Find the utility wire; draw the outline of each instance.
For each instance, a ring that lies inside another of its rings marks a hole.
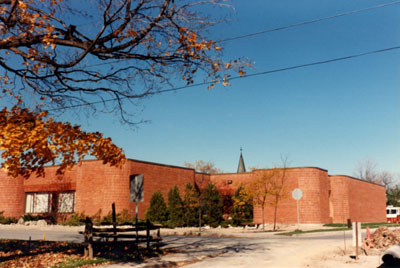
[[[375,9],[393,5],[400,4],[400,1],[394,1],[396,2],[392,2],[378,5],[366,8],[350,11],[330,16],[311,20],[280,27],[269,29],[264,30],[257,32],[238,36],[219,40],[216,42],[225,42],[240,39],[254,36],[272,32],[277,31],[283,30],[295,27],[301,26],[318,22],[326,20],[328,20],[340,17],[350,15],[367,11]]]
[[[400,46],[395,46],[393,47],[387,48],[370,51],[351,55],[342,57],[335,58],[319,61],[297,65],[276,69],[249,74],[229,78],[228,82],[234,80],[247,78],[257,76],[286,71],[302,68],[330,63],[334,62],[347,60],[374,54],[386,52],[395,50],[400,49]],[[148,95],[152,95],[169,92],[182,90],[199,86],[215,84],[217,82],[203,82],[184,86],[171,88],[148,93]],[[87,103],[79,104],[57,108],[51,109],[48,111],[53,111],[57,110],[73,108],[104,103],[114,101],[118,99],[116,98],[115,98],[105,100]],[[124,97],[125,98],[129,99],[129,97]]]
[[[269,29],[264,30],[257,32],[247,34],[234,37],[227,38],[216,41],[218,43],[226,42],[241,39],[259,35],[263,34],[287,29],[301,26],[327,20],[354,14],[363,12],[375,9],[386,7],[388,6],[400,4],[400,0],[398,1],[390,2],[366,8],[355,10],[349,11],[342,13],[337,14],[326,17],[318,18],[312,20],[306,21],[301,22],[285,26]],[[121,62],[121,60],[104,63],[95,64],[86,66],[87,67],[93,67],[111,64]]]

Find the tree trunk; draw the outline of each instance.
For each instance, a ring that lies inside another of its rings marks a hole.
[[[262,230],[264,231],[265,230],[264,223],[265,219],[264,221],[264,205],[262,205]]]
[[[276,230],[276,226],[277,212],[277,204],[275,204],[274,211],[274,223],[273,230],[275,231]]]

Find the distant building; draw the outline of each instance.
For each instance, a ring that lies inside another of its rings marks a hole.
[[[6,216],[19,217],[25,214],[48,213],[57,206],[58,213],[65,215],[75,212],[83,212],[87,215],[93,215],[100,212],[103,216],[110,211],[112,202],[116,203],[117,212],[126,209],[132,217],[135,212],[135,203],[129,200],[139,200],[139,217],[143,218],[151,197],[155,191],[161,190],[165,197],[170,188],[177,185],[182,192],[187,183],[198,184],[201,188],[210,182],[214,183],[223,195],[231,195],[241,183],[244,185],[253,179],[258,171],[246,172],[242,155],[241,153],[238,168],[238,173],[210,174],[197,173],[194,169],[135,160],[127,160],[121,168],[112,167],[105,165],[101,161],[93,160],[84,161],[69,170],[63,175],[56,175],[56,167],[47,167],[45,177],[15,178],[8,177],[5,171],[0,170],[0,210]],[[296,188],[300,188],[304,194],[300,202],[300,223],[335,223],[344,222],[349,218],[354,221],[369,222],[384,222],[386,218],[386,203],[385,188],[379,185],[363,181],[344,175],[328,175],[327,170],[313,167],[287,168],[287,188],[289,192]],[[281,223],[297,223],[296,212],[296,201],[290,196],[279,204],[278,210],[277,221]],[[265,222],[273,222],[273,210],[268,205],[265,209]],[[254,208],[254,222],[258,223],[262,221],[260,208]],[[130,195],[130,188],[135,188],[140,192]]]

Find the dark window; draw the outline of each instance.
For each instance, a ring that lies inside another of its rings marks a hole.
[[[130,175],[130,201],[133,202],[143,202],[144,200],[144,175],[142,174],[138,174],[134,175]]]

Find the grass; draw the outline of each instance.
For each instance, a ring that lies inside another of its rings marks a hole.
[[[67,257],[64,263],[60,263],[56,266],[51,267],[54,268],[72,268],[79,267],[87,265],[101,264],[110,262],[110,260],[103,258],[98,257],[93,259],[81,258],[73,258]]]
[[[400,224],[395,223],[379,222],[374,222],[372,223],[361,223],[361,228],[364,229],[368,226],[370,228],[377,228],[381,226],[394,227],[400,227]],[[322,226],[327,227],[347,227],[347,224],[339,223],[332,223],[330,224],[325,224]]]
[[[325,232],[338,231],[349,230],[351,230],[346,227],[346,228],[341,227],[343,228],[322,229],[307,230],[305,231],[297,229],[294,231],[289,232],[285,232],[274,234],[276,235],[293,236],[291,235],[302,234],[310,233]]]
[[[322,232],[341,231],[346,230],[351,230],[351,228],[347,228],[347,224],[339,223],[332,223],[328,224],[325,224],[322,226],[327,227],[331,227],[333,228],[325,229],[319,229],[309,230],[305,231],[297,229],[295,231],[278,233],[275,235],[280,235],[289,236],[301,234],[313,233]],[[361,223],[361,228],[364,229],[367,227],[372,228],[377,228],[381,226],[394,227],[400,227],[400,224],[394,223],[378,222],[374,222],[376,223]]]

